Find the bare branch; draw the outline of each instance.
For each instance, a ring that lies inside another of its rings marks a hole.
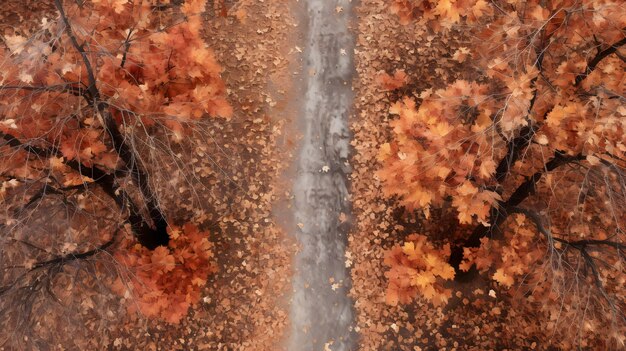
[[[130,39],[131,36],[133,32],[134,28],[131,28],[123,44],[124,48],[124,51],[120,66],[122,69],[124,66],[127,58],[127,54],[131,44]]]
[[[619,243],[607,240],[596,240],[592,239],[582,240],[572,242],[561,238],[554,237],[549,229],[544,226],[541,216],[534,211],[528,209],[517,207],[509,208],[509,213],[518,213],[522,214],[527,218],[531,220],[539,232],[545,236],[549,243],[555,241],[564,244],[563,251],[572,248],[578,250],[583,258],[587,267],[591,269],[592,274],[596,287],[604,299],[611,307],[613,313],[619,313],[624,318],[624,312],[619,312],[614,300],[609,295],[601,281],[600,274],[594,258],[587,251],[587,247],[595,245],[615,247],[618,251],[626,246]],[[552,248],[555,245],[551,244]]]
[[[31,272],[35,270],[40,269],[47,266],[58,264],[66,264],[73,261],[88,258],[98,253],[106,251],[108,248],[114,244],[117,235],[112,235],[111,239],[94,249],[85,252],[79,253],[71,253],[61,257],[59,257],[49,260],[36,263],[33,266],[30,270]]]
[[[66,32],[71,41],[73,46],[81,55],[84,64],[86,68],[89,83],[88,90],[90,94],[91,102],[94,103],[100,99],[99,92],[97,89],[95,75],[93,70],[89,59],[85,50],[83,46],[79,44],[76,37],[73,32],[70,22],[65,13],[61,0],[55,0],[55,6],[59,12],[60,16],[64,23]]]
[[[114,243],[116,238],[116,234],[111,237],[112,238],[94,249],[78,253],[71,253],[63,256],[48,260],[35,263],[32,267],[12,281],[12,283],[4,286],[0,286],[0,296],[16,287],[20,281],[26,277],[30,273],[43,269],[43,268],[58,269],[64,265],[74,261],[87,259],[99,253],[107,251]],[[39,282],[37,278],[35,282]],[[117,231],[113,232],[117,233]]]
[[[129,210],[128,222],[130,223],[134,233],[140,242],[143,240],[151,242],[154,232],[141,213],[140,207],[132,201],[130,195],[117,183],[117,177],[121,175],[117,172],[111,174],[94,166],[88,167],[75,160],[65,160],[63,163],[81,175],[90,178],[110,197],[114,200],[121,210]],[[8,141],[8,145],[15,148],[22,148],[31,153],[38,156],[48,157],[55,156],[62,156],[58,150],[53,148],[47,149],[22,144],[20,140],[11,135],[0,132],[1,136]]]
[[[18,85],[0,85],[0,90],[23,90],[39,92],[51,91],[56,92],[69,93],[75,96],[81,97],[84,96],[84,90],[80,86],[81,82],[68,82],[68,83],[52,85],[48,86],[32,86],[24,85],[26,86]]]
[[[575,79],[575,86],[577,86],[589,75],[593,72],[597,66],[603,59],[612,54],[617,52],[618,48],[626,44],[626,37],[613,44],[608,48],[604,50],[599,52],[596,56],[589,61],[586,68],[584,72],[578,75]]]
[[[79,44],[77,39],[73,32],[71,25],[64,11],[61,0],[55,0],[55,4],[65,25],[66,32],[70,39],[74,48],[80,53],[87,72],[89,84],[88,90],[90,96],[85,98],[95,107],[97,112],[102,119],[104,127],[110,136],[113,147],[124,162],[133,179],[137,184],[142,195],[152,223],[153,231],[150,235],[141,235],[139,239],[146,248],[153,249],[161,245],[167,245],[169,241],[169,236],[167,233],[167,222],[150,186],[149,177],[135,150],[129,146],[127,140],[120,130],[111,113],[109,104],[102,100],[96,84],[95,72],[88,57],[83,45]]]
[[[458,268],[463,258],[463,249],[471,247],[479,247],[481,238],[498,233],[500,229],[500,225],[504,222],[510,213],[511,209],[516,207],[528,197],[535,192],[537,184],[543,175],[554,170],[563,165],[586,158],[582,154],[571,156],[556,151],[554,157],[544,165],[543,169],[536,172],[518,187],[506,201],[500,201],[490,209],[490,214],[489,227],[481,224],[475,228],[470,236],[466,239],[462,245],[455,246],[452,250],[449,262],[457,272],[457,278],[463,279],[467,272],[462,271]]]

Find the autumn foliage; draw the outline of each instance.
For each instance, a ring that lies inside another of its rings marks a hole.
[[[117,159],[105,142],[103,123],[93,106],[88,105],[81,93],[96,88],[116,122],[132,130],[138,126],[147,128],[159,123],[168,126],[179,140],[182,136],[182,125],[205,115],[228,117],[233,113],[224,96],[224,85],[219,75],[221,70],[212,53],[205,45],[200,36],[201,19],[199,13],[204,9],[204,1],[187,1],[180,10],[187,17],[180,23],[167,23],[153,7],[160,1],[147,1],[103,0],[88,2],[79,7],[75,2],[68,2],[65,9],[74,34],[82,47],[90,49],[85,54],[92,67],[85,66],[82,53],[76,50],[71,39],[65,37],[57,41],[45,36],[63,32],[67,27],[63,21],[42,23],[43,34],[31,39],[18,35],[4,37],[9,50],[0,52],[2,92],[2,119],[0,130],[21,140],[58,145],[65,160],[77,160],[89,166],[93,164],[115,170]],[[67,121],[66,116],[75,114],[78,109],[81,118]],[[91,87],[90,74],[94,75],[95,87]]]
[[[486,98],[487,91],[486,86],[464,81],[457,81],[447,88],[422,95],[422,102],[418,110],[414,99],[407,97],[391,106],[390,112],[401,117],[391,122],[397,142],[382,145],[378,158],[385,163],[385,168],[377,174],[386,184],[385,190],[390,195],[399,195],[402,203],[409,209],[423,208],[427,218],[429,213],[429,206],[441,206],[446,196],[453,196],[455,206],[459,211],[459,222],[472,224],[473,218],[486,223],[490,207],[501,198],[498,193],[487,188],[496,168],[497,158],[502,156],[503,142],[497,133],[481,133],[493,124],[488,110],[474,111],[475,116],[465,116],[474,119],[473,124],[469,127],[459,120],[456,111],[461,110],[470,111],[482,105]],[[495,149],[500,152],[490,152]]]
[[[202,15],[206,0],[188,0],[179,6],[164,0],[94,0],[82,2],[56,0],[55,4],[59,17],[53,20],[43,18],[37,32],[5,34],[2,38],[5,45],[0,51],[0,201],[8,210],[1,215],[1,228],[17,238],[24,221],[20,216],[51,197],[59,196],[89,204],[72,210],[79,211],[89,206],[92,223],[86,225],[84,217],[79,228],[105,226],[106,230],[89,231],[93,237],[80,237],[91,245],[70,245],[73,249],[88,247],[84,252],[69,250],[50,250],[52,257],[37,259],[23,267],[41,270],[49,265],[86,258],[113,247],[131,247],[115,254],[127,274],[128,288],[138,310],[147,316],[164,318],[171,322],[179,321],[190,305],[198,301],[201,288],[214,268],[210,261],[213,254],[205,232],[188,223],[179,228],[168,225],[175,219],[167,217],[150,176],[160,167],[153,160],[164,162],[173,154],[169,141],[180,142],[195,123],[206,117],[231,117],[232,109],[226,99],[225,85],[220,76],[221,68],[201,37]],[[41,242],[46,248],[58,242],[61,233],[50,232]],[[126,228],[138,243],[129,242],[128,238],[120,243],[118,237]],[[20,284],[19,279],[6,287],[6,291]],[[125,293],[117,280],[116,290]],[[111,223],[111,215],[120,216]],[[97,221],[107,218],[106,224]]]
[[[392,139],[380,148],[378,157],[381,167],[377,173],[387,196],[396,198],[408,211],[421,211],[428,220],[432,209],[450,206],[456,210],[458,223],[467,228],[464,239],[450,232],[445,245],[431,261],[439,264],[434,268],[406,252],[417,238],[411,237],[389,253],[385,263],[390,264],[388,299],[390,303],[405,302],[419,296],[435,302],[445,302],[450,293],[441,287],[450,277],[436,273],[454,267],[458,278],[475,267],[516,296],[528,312],[550,321],[547,328],[557,334],[579,333],[593,339],[605,323],[611,326],[611,337],[623,346],[625,300],[624,295],[624,225],[626,150],[625,65],[624,52],[626,20],[623,1],[469,1],[439,0],[427,1],[391,0],[390,9],[405,24],[420,23],[434,32],[464,30],[470,42],[450,55],[459,63],[470,62],[478,73],[473,80],[461,79],[398,99],[390,108]],[[562,330],[556,320],[585,321],[585,328]],[[441,243],[431,244],[421,235],[418,246],[428,248],[423,252],[428,258]],[[585,313],[590,304],[601,313]],[[394,88],[382,80],[381,89]]]
[[[445,304],[451,295],[451,290],[444,287],[441,282],[447,280],[452,280],[455,274],[454,268],[447,263],[447,259],[450,255],[450,246],[446,245],[441,249],[435,249],[426,236],[413,234],[407,237],[407,240],[402,247],[394,247],[385,259],[385,263],[391,268],[386,274],[389,284],[386,296],[387,303],[393,305],[410,302],[417,293],[435,305]]]
[[[200,231],[195,225],[187,224],[182,227],[169,226],[170,243],[168,247],[160,246],[151,251],[129,239],[124,243],[128,248],[115,252],[115,258],[125,268],[113,284],[114,291],[130,300],[127,305],[129,312],[139,311],[143,315],[149,317],[160,317],[171,323],[177,323],[186,316],[189,308],[200,300],[201,289],[206,283],[208,275],[214,271],[212,244],[208,240],[208,233]]]

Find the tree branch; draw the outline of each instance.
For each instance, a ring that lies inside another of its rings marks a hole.
[[[40,157],[48,157],[57,154],[55,150],[53,154],[48,153],[48,150],[22,143],[20,140],[12,135],[4,133],[0,130],[0,137],[8,143],[3,145],[7,145],[13,148],[21,148],[27,151],[28,153],[36,155]]]
[[[543,174],[550,172],[561,166],[574,161],[586,159],[584,155],[580,154],[573,156],[569,156],[563,153],[557,151],[552,159],[544,165],[544,169],[535,173],[523,183],[522,183],[502,206],[506,210],[518,205],[530,195],[535,192],[537,182],[542,178]]]
[[[584,72],[578,75],[575,79],[575,86],[577,86],[589,75],[593,72],[597,66],[603,59],[612,54],[617,52],[617,49],[626,44],[626,37],[621,40],[613,44],[608,48],[604,50],[599,52],[596,56],[589,61],[586,68]]]
[[[84,96],[84,91],[80,87],[80,82],[70,82],[63,84],[59,84],[47,86],[36,86],[4,85],[0,85],[0,90],[16,90],[39,91],[52,91],[56,92],[69,93],[75,96],[80,97]]]
[[[153,238],[146,237],[139,241],[148,249],[153,249],[161,245],[167,245],[169,241],[169,236],[167,232],[167,222],[163,214],[150,186],[149,179],[144,166],[140,164],[140,159],[133,149],[129,146],[125,137],[121,132],[111,113],[109,104],[101,99],[99,91],[96,84],[96,80],[94,70],[86,53],[83,46],[79,44],[77,39],[74,34],[69,20],[65,14],[63,7],[60,0],[55,0],[55,4],[64,23],[66,28],[66,32],[70,39],[75,49],[80,53],[88,75],[89,86],[88,89],[90,97],[88,100],[94,107],[102,119],[105,130],[109,133],[114,148],[130,172],[133,179],[137,184],[144,200],[154,229],[152,234]]]
[[[528,197],[535,192],[537,184],[544,174],[552,171],[561,166],[577,160],[586,158],[581,154],[573,156],[566,155],[560,152],[556,152],[553,158],[545,164],[542,170],[538,171],[521,184],[520,184],[507,201],[500,201],[490,209],[490,218],[489,222],[490,226],[486,226],[481,224],[476,227],[468,238],[460,245],[453,247],[449,262],[455,269],[457,273],[457,279],[464,279],[468,272],[463,272],[458,268],[463,259],[463,248],[479,247],[481,238],[488,236],[499,230],[499,226],[504,222],[510,213],[511,209],[516,207]]]
[[[114,244],[117,235],[114,234],[111,239],[94,249],[85,252],[77,253],[72,253],[52,259],[35,263],[32,267],[20,275],[10,284],[4,286],[0,286],[0,296],[7,292],[16,286],[16,284],[24,278],[30,273],[45,268],[57,269],[61,266],[74,261],[86,259],[106,250]],[[117,231],[113,232],[117,233]]]
[[[127,194],[119,189],[114,177],[94,167],[87,167],[76,161],[65,161],[64,163],[83,175],[93,179],[123,208],[130,207],[131,212],[129,220],[135,229],[135,233],[140,243],[149,249],[153,249],[161,245],[167,245],[169,241],[169,236],[167,232],[167,222],[150,186],[149,177],[136,152],[128,143],[126,138],[121,132],[111,113],[109,104],[101,99],[100,93],[97,87],[96,73],[84,47],[86,43],[80,44],[72,28],[70,21],[63,8],[62,0],[53,1],[65,26],[65,31],[75,50],[80,54],[87,73],[88,85],[86,90],[65,85],[47,87],[21,86],[4,86],[4,89],[53,90],[67,91],[82,96],[95,111],[102,120],[104,128],[110,136],[113,148],[125,164],[126,168],[139,189],[151,220],[146,220]],[[54,149],[48,150],[32,146],[25,146],[15,137],[2,133],[2,137],[12,147],[24,147],[29,153],[44,157],[54,155],[58,156],[58,150]],[[129,32],[126,44],[126,51],[128,47]]]
[[[563,250],[566,250],[571,247],[579,251],[579,252],[586,264],[591,270],[594,282],[598,290],[604,299],[611,307],[613,313],[619,313],[623,319],[624,312],[620,312],[612,298],[610,297],[601,281],[599,271],[593,257],[587,252],[587,247],[590,245],[605,245],[613,247],[618,251],[625,246],[619,243],[606,240],[596,240],[592,239],[586,240],[581,240],[573,242],[560,238],[554,237],[549,229],[545,228],[542,222],[541,216],[534,211],[528,209],[516,207],[509,208],[509,213],[518,213],[522,214],[532,221],[538,231],[546,237],[549,242],[556,241],[564,244]]]
[[[134,28],[131,28],[123,45],[124,47],[124,51],[120,66],[122,68],[124,67],[127,57],[128,51],[130,47],[131,43],[130,42],[130,38],[132,34]]]
[[[519,136],[510,141],[507,146],[508,150],[506,154],[499,163],[496,169],[495,178],[498,183],[502,183],[509,173],[511,168],[519,158],[521,153],[531,142],[538,127],[534,125],[529,125],[521,129]]]
[[[532,140],[538,128],[538,125],[532,122],[529,117],[534,106],[537,97],[538,91],[536,84],[538,77],[542,74],[543,62],[545,55],[546,45],[542,44],[540,50],[537,51],[537,58],[535,61],[535,65],[539,72],[536,77],[533,78],[530,83],[533,90],[533,94],[526,114],[526,118],[528,125],[520,130],[519,136],[508,142],[507,149],[507,153],[500,161],[496,169],[495,178],[498,183],[502,183],[509,173],[511,168],[519,158],[522,151],[525,150]],[[542,31],[542,43],[546,41],[544,29]]]
[[[151,189],[148,175],[145,170],[134,150],[130,148],[125,138],[120,131],[108,108],[107,102],[98,102],[98,110],[105,123],[105,127],[111,137],[113,147],[116,151],[129,170],[132,178],[137,184],[144,200],[151,220],[154,227],[154,238],[141,243],[150,249],[153,249],[161,245],[166,246],[169,241],[169,236],[167,233],[167,222]]]
[[[49,260],[36,263],[33,266],[30,270],[30,272],[48,266],[56,264],[65,264],[76,260],[85,259],[89,257],[93,256],[98,253],[105,251],[111,246],[112,246],[115,241],[116,236],[114,235],[108,241],[96,248],[85,252],[79,253],[71,253],[64,256],[59,257]]]
[[[96,82],[95,75],[93,70],[89,59],[85,51],[83,46],[78,43],[77,39],[74,34],[70,23],[65,13],[61,0],[55,0],[55,5],[58,11],[61,18],[65,25],[65,29],[66,33],[70,39],[74,47],[80,54],[85,65],[88,77],[89,86],[87,88],[93,104],[100,99],[99,92],[96,86]]]
[[[21,207],[16,211],[16,215],[18,215],[27,209],[31,206],[37,201],[49,194],[61,194],[64,192],[74,190],[86,189],[89,185],[94,183],[85,183],[72,186],[56,188],[52,186],[45,182],[41,189],[36,193]]]
[[[129,214],[128,221],[131,225],[133,232],[140,243],[147,243],[146,247],[156,248],[158,245],[151,247],[160,242],[154,234],[154,231],[146,221],[140,210],[139,206],[133,202],[130,196],[124,189],[122,189],[117,182],[118,172],[110,174],[96,167],[88,167],[75,160],[64,160],[63,163],[81,175],[90,178],[111,198],[112,198],[121,210],[129,209]],[[28,152],[41,157],[62,156],[57,149],[45,149],[34,146],[26,145],[12,135],[0,132],[1,137],[8,141],[8,145],[14,148],[23,148]],[[166,227],[163,228],[166,234]]]

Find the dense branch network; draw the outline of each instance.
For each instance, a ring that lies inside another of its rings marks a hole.
[[[55,4],[64,23],[67,35],[70,39],[74,48],[80,53],[87,72],[89,85],[86,92],[82,95],[90,105],[95,107],[99,115],[104,121],[103,125],[106,131],[110,136],[113,148],[124,163],[132,177],[139,187],[152,222],[149,223],[135,212],[136,208],[131,209],[131,223],[139,241],[143,245],[151,249],[161,245],[166,246],[169,240],[167,232],[167,222],[152,192],[147,173],[141,164],[136,151],[129,146],[126,138],[120,131],[109,110],[110,106],[101,99],[93,69],[83,44],[79,44],[73,32],[70,21],[65,14],[61,0],[55,0]],[[107,189],[115,191],[110,180],[104,184]],[[122,59],[122,67],[126,59]]]

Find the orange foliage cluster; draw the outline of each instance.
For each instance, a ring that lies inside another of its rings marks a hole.
[[[128,134],[138,127],[142,129],[158,124],[163,125],[173,132],[175,140],[180,140],[184,132],[183,126],[205,115],[228,117],[232,116],[232,109],[226,100],[225,86],[220,76],[221,68],[200,35],[202,20],[200,14],[204,9],[206,0],[186,1],[175,23],[170,18],[177,18],[172,9],[165,17],[154,7],[166,5],[167,1],[143,0],[130,2],[126,0],[95,0],[81,3],[69,1],[63,6],[75,40],[85,51],[84,57],[75,46],[62,19],[51,21],[43,19],[40,32],[28,39],[18,34],[4,36],[6,50],[0,50],[1,69],[0,74],[0,131],[35,145],[58,145],[65,160],[76,160],[88,166],[97,165],[107,169],[115,169],[119,159],[111,149],[97,106],[90,106],[83,97],[92,93],[89,73],[93,72],[99,100],[107,104],[107,109]],[[85,63],[85,58],[90,62],[90,70]]]
[[[107,1],[98,1],[95,8],[97,15],[85,8],[75,13],[79,16],[81,27],[88,31],[92,28],[106,29],[98,33],[104,37],[104,42],[97,36],[91,38],[101,46],[118,45],[128,37],[132,40],[128,48],[126,56],[120,54],[105,58],[99,72],[98,78],[102,83],[102,90],[106,95],[115,98],[112,102],[118,110],[117,118],[125,118],[124,111],[130,110],[141,116],[143,124],[152,125],[154,118],[165,118],[163,122],[175,131],[177,138],[182,137],[182,122],[200,118],[205,115],[228,117],[232,116],[232,109],[225,98],[225,87],[220,75],[221,68],[215,59],[212,51],[208,49],[200,35],[202,20],[200,14],[204,9],[206,0],[185,1],[181,11],[186,16],[184,22],[170,25],[163,30],[154,27],[161,24],[157,22],[152,7],[157,2],[151,1],[144,1],[129,3],[122,1],[123,5],[113,11]],[[108,29],[107,18],[115,18],[117,28]],[[126,60],[123,68],[121,61]]]
[[[88,1],[64,1],[54,22],[44,18],[39,31],[27,38],[16,32],[2,38],[6,48],[0,48],[0,154],[0,200],[9,189],[36,182],[57,186],[98,185],[125,210],[137,211],[141,204],[130,207],[131,197],[126,191],[134,183],[139,189],[152,218],[143,218],[140,224],[157,226],[155,213],[160,210],[153,200],[149,181],[142,163],[143,151],[158,144],[144,140],[162,136],[155,131],[163,131],[179,142],[190,124],[205,116],[230,118],[232,110],[226,99],[225,85],[220,76],[221,68],[201,37],[202,16],[207,0],[187,0],[180,8],[165,0],[92,0]],[[209,261],[213,254],[206,233],[199,232],[195,226],[188,224],[181,229],[170,228],[170,247],[159,247],[152,252],[137,244],[116,258],[132,272],[126,280],[137,300],[132,305],[148,316],[160,316],[172,322],[180,320],[190,305],[198,300],[200,288],[213,268]],[[88,178],[106,173],[112,177]],[[111,208],[101,208],[102,213],[109,213]],[[96,169],[92,174],[86,167]],[[122,291],[119,281],[116,290]]]
[[[493,10],[485,0],[391,0],[392,3],[390,7],[392,13],[398,15],[402,24],[408,24],[414,19],[419,18],[423,21],[428,21],[431,27],[449,27],[460,22],[463,17],[467,23],[476,23],[478,19],[484,15],[491,14]]]
[[[491,275],[493,280],[508,288],[512,287],[515,282],[515,279],[527,274],[528,267],[542,265],[542,259],[545,254],[545,249],[535,244],[535,231],[527,224],[527,220],[524,215],[519,214],[514,216],[515,220],[513,229],[506,232],[506,239],[502,241],[498,240],[491,240],[486,237],[481,239],[481,245],[477,248],[464,248],[464,260],[460,265],[460,269],[467,272],[474,264],[479,271],[485,273],[489,272],[492,266],[498,267]],[[537,277],[535,274],[531,276],[526,276],[527,279],[533,279]]]
[[[386,294],[386,300],[388,304],[407,303],[419,295],[436,305],[445,304],[451,296],[451,290],[443,287],[443,281],[453,279],[455,275],[454,268],[447,263],[450,253],[450,245],[445,245],[440,249],[436,249],[428,240],[427,236],[414,234],[407,237],[407,240],[402,247],[395,246],[386,256],[385,262],[391,269],[384,274],[389,280],[389,285]]]
[[[173,226],[169,228],[170,242],[168,247],[160,246],[151,251],[138,244],[133,244],[132,240],[126,241],[127,249],[116,252],[115,258],[127,271],[115,280],[112,286],[115,292],[128,299],[128,312],[138,311],[148,317],[156,317],[161,318],[171,323],[177,323],[186,315],[189,308],[199,301],[201,288],[205,285],[209,274],[215,272],[216,268],[213,262],[212,244],[208,241],[208,233],[200,231],[194,224],[185,224],[182,228]]]
[[[408,210],[422,210],[428,219],[432,208],[450,204],[457,211],[459,223],[475,225],[470,244],[460,241],[464,259],[457,268],[465,272],[474,265],[506,289],[524,283],[534,287],[519,299],[527,302],[524,308],[548,317],[552,330],[559,329],[554,319],[588,318],[585,331],[593,330],[603,323],[623,321],[624,295],[623,254],[626,220],[621,213],[626,203],[624,188],[626,164],[626,110],[624,103],[626,62],[624,58],[626,17],[624,3],[616,0],[540,1],[429,0],[425,1],[389,0],[391,11],[399,16],[402,23],[417,21],[435,31],[464,30],[472,40],[452,56],[462,64],[469,56],[482,75],[474,82],[457,80],[441,89],[408,96],[393,104],[388,112],[398,117],[391,121],[392,139],[380,147],[378,157],[381,167],[377,173],[386,196],[396,196]],[[419,290],[415,273],[425,269],[421,261],[408,258],[405,247],[394,247],[386,261],[390,265],[388,299],[393,304],[407,301],[419,291],[428,298],[434,293]],[[598,310],[608,310],[612,313],[585,314],[591,300]],[[624,328],[623,323],[612,330],[614,338]],[[436,281],[431,273],[428,282]]]
[[[493,184],[492,177],[496,168],[496,163],[502,152],[497,150],[502,142],[494,127],[490,114],[495,108],[492,103],[487,103],[487,86],[459,80],[446,89],[422,94],[422,103],[418,109],[414,100],[408,97],[392,106],[390,112],[401,117],[391,122],[395,137],[394,142],[385,144],[381,147],[378,158],[384,167],[376,174],[385,184],[385,192],[389,195],[399,195],[403,205],[410,209],[423,209],[428,216],[430,206],[440,206],[447,196],[454,196],[454,205],[459,211],[459,219],[461,223],[471,223],[474,216],[481,222],[486,222],[490,207],[502,197],[493,190],[488,190],[488,186]]]

